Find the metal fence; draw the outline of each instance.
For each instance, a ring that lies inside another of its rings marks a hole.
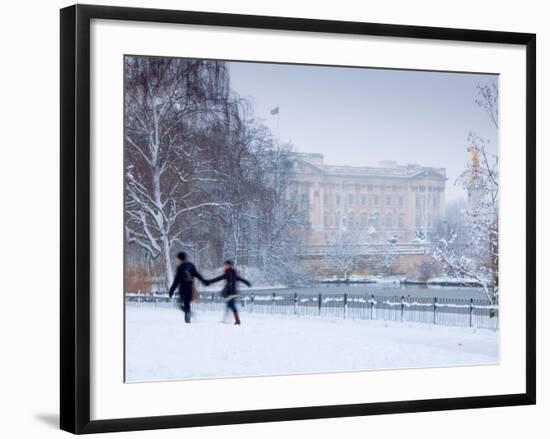
[[[291,315],[322,316],[349,319],[380,320],[417,322],[440,325],[498,329],[499,311],[498,306],[485,300],[473,299],[422,298],[399,296],[383,296],[348,294],[300,294],[289,292],[278,293],[253,293],[240,295],[237,300],[243,312]],[[174,301],[170,301],[166,295],[148,294],[128,294],[125,301],[137,307],[144,305],[159,307],[173,307],[180,306]],[[215,311],[222,312],[225,308],[225,300],[217,293],[200,293],[198,300],[192,303],[192,310],[197,311]]]

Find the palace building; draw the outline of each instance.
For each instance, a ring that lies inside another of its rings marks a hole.
[[[444,168],[425,167],[416,164],[400,165],[392,161],[380,162],[378,167],[347,166],[338,166],[325,164],[323,155],[315,153],[293,153],[294,169],[292,195],[309,220],[310,230],[308,245],[319,246],[336,244],[343,234],[353,235],[356,242],[384,242],[389,239],[402,244],[428,240],[439,219],[443,217],[445,205],[445,184],[447,179]]]

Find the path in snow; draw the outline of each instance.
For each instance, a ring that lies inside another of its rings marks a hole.
[[[498,362],[498,332],[490,330],[437,326],[427,324],[339,319],[326,317],[286,316],[242,313],[243,326],[236,326],[220,323],[221,313],[203,312],[196,315],[192,324],[185,325],[180,309],[128,305],[126,309],[126,374],[127,382],[179,379],[291,374],[304,373],[467,365],[493,364]]]

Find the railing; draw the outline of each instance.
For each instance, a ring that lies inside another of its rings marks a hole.
[[[291,315],[324,316],[328,317],[371,320],[383,320],[417,322],[439,325],[498,329],[499,308],[488,301],[475,299],[419,298],[401,296],[383,296],[348,294],[302,294],[282,292],[280,293],[253,293],[240,295],[237,300],[243,312]],[[175,301],[171,301],[166,295],[148,294],[128,294],[125,301],[137,307],[144,305],[164,307],[179,306]],[[194,311],[212,311],[223,312],[226,302],[216,293],[201,293],[199,299],[191,304]]]

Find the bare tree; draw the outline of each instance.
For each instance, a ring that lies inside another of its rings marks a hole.
[[[474,280],[483,288],[488,299],[493,303],[498,299],[499,261],[499,231],[498,226],[499,204],[499,189],[498,156],[489,152],[487,148],[488,141],[470,132],[468,139],[470,146],[471,159],[466,170],[459,177],[456,183],[462,185],[469,197],[468,205],[464,212],[464,225],[466,232],[466,238],[461,240],[458,229],[451,229],[447,236],[440,237],[439,241],[434,250],[434,258],[444,263],[449,270],[457,274]],[[478,87],[478,97],[476,103],[487,111],[498,130],[498,89],[495,83],[491,84]]]
[[[207,207],[220,206],[215,202],[197,200],[194,190],[195,183],[209,181],[215,178],[207,164],[193,166],[201,147],[195,140],[195,131],[207,124],[213,118],[220,118],[227,114],[229,97],[227,74],[223,65],[217,62],[168,58],[155,58],[126,56],[125,61],[125,129],[126,172],[126,236],[128,241],[138,244],[153,258],[161,257],[164,270],[164,282],[167,287],[173,279],[171,255],[172,246],[181,239],[188,228],[187,215]]]
[[[328,256],[334,261],[339,270],[347,280],[352,273],[368,262],[377,266],[383,266],[386,271],[386,262],[392,263],[387,258],[386,249],[384,243],[380,241],[380,238],[377,233],[371,233],[363,227],[357,225],[351,226],[343,226],[339,233],[338,237],[332,250]]]
[[[386,276],[390,276],[394,273],[392,271],[393,269],[393,265],[398,255],[396,248],[396,241],[391,238],[386,240],[382,245],[380,257],[385,271]]]
[[[227,66],[222,62],[196,60],[128,56],[125,60],[125,95],[126,233],[127,251],[136,252],[137,247],[144,253],[136,257],[156,262],[154,273],[162,272],[161,284],[167,287],[173,279],[171,255],[178,249],[186,250],[205,267],[217,266],[222,258],[233,258],[237,264],[250,264],[263,270],[279,283],[301,278],[301,266],[297,261],[301,240],[307,227],[306,217],[287,196],[294,176],[290,145],[279,145],[266,127],[255,121],[249,104],[231,91]]]
[[[299,279],[304,279],[304,271],[299,260],[299,255],[303,241],[309,230],[308,212],[302,208],[293,197],[294,169],[295,161],[292,154],[292,146],[288,144],[281,145],[269,138],[270,147],[264,149],[260,157],[264,187],[267,188],[257,206],[257,231],[258,241],[261,245],[260,251],[261,255],[260,259],[265,270],[274,276],[280,276],[283,272],[282,280],[291,283]],[[280,270],[273,269],[280,266]]]
[[[489,84],[477,85],[478,97],[475,101],[478,106],[482,108],[487,112],[493,123],[498,130],[499,126],[499,116],[498,103],[499,95],[498,86],[496,82],[492,82]]]

